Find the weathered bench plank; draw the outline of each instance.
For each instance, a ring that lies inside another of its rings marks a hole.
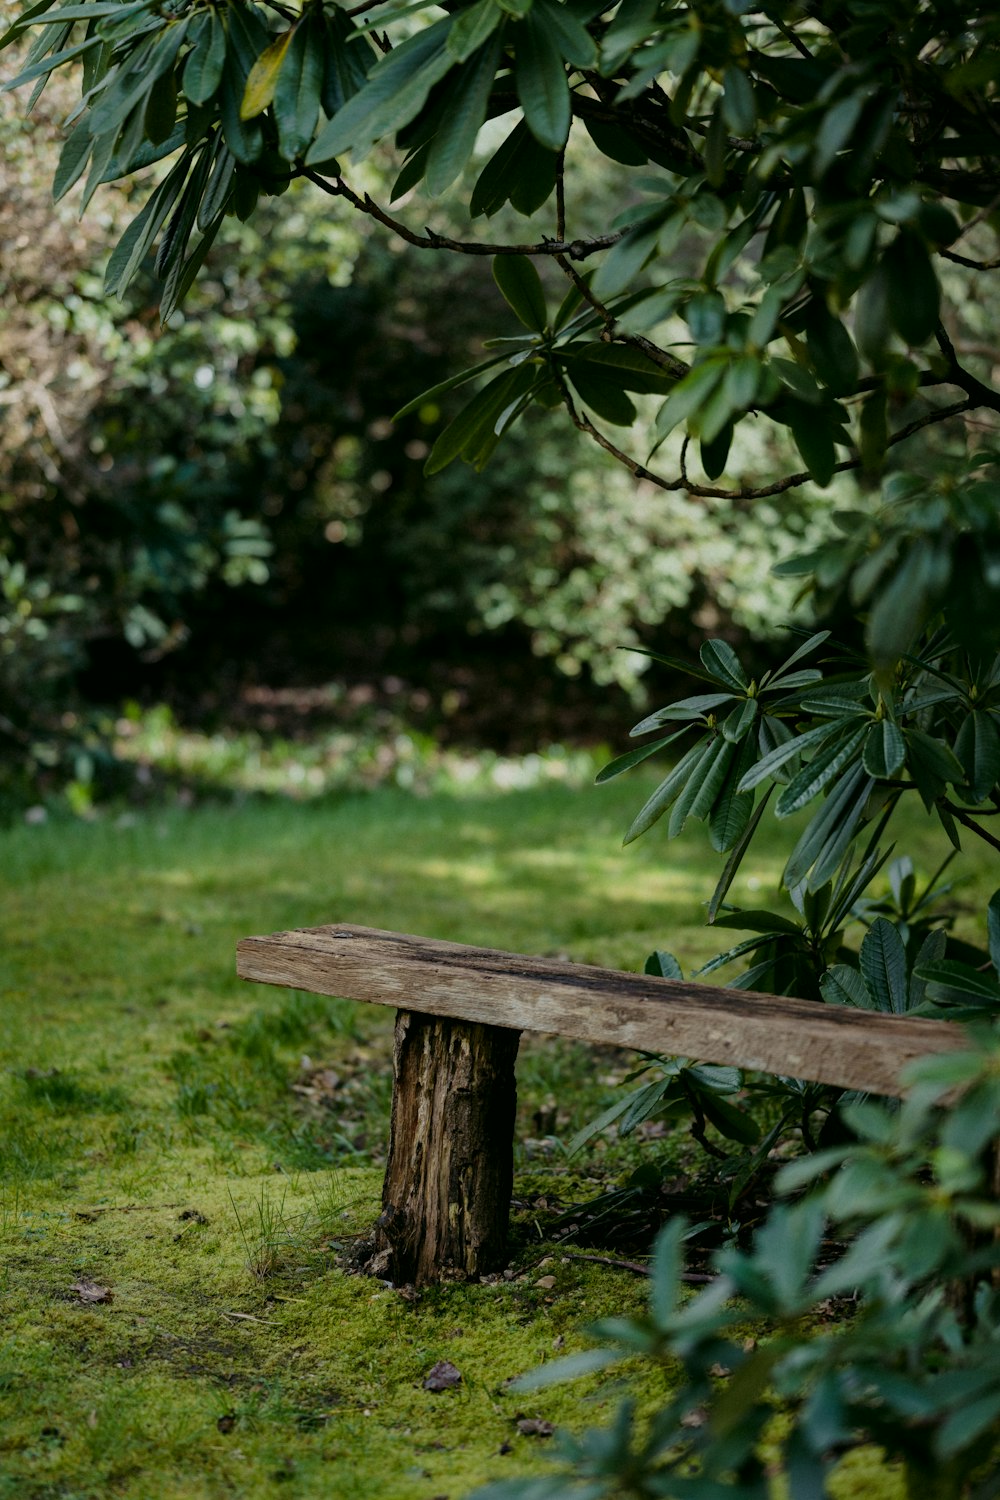
[[[886,1095],[900,1095],[899,1073],[912,1059],[964,1046],[962,1029],[952,1023],[870,1012],[543,959],[345,924],[335,924],[242,939],[238,945],[237,972],[248,980],[391,1006],[405,1011],[680,1056]]]

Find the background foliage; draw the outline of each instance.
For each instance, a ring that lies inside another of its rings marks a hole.
[[[104,181],[144,184],[107,265],[106,288],[130,299],[152,269],[170,344],[188,326],[184,298],[248,244],[239,226],[296,223],[303,185],[451,268],[409,276],[381,251],[357,254],[349,288],[290,267],[292,339],[254,348],[249,378],[270,424],[267,443],[232,454],[243,477],[264,476],[262,503],[226,511],[211,484],[178,578],[146,542],[128,558],[154,599],[205,593],[213,572],[238,586],[255,578],[292,622],[321,596],[317,536],[355,563],[341,602],[363,636],[355,598],[375,599],[386,643],[515,626],[568,671],[615,679],[610,637],[635,645],[662,609],[693,608],[700,631],[746,622],[711,575],[744,540],[773,562],[776,531],[805,543],[777,565],[815,615],[781,664],[743,656],[720,634],[658,665],[700,679],[700,690],[646,714],[632,734],[657,736],[606,767],[604,781],[667,749],[674,759],[629,826],[625,841],[702,821],[724,865],[709,906],[709,922],[750,934],[702,967],[749,962],[733,984],[799,994],[822,1003],[977,1020],[978,1042],[956,1073],[926,1075],[904,1108],[652,1058],[658,1076],[577,1136],[687,1114],[725,1189],[714,1291],[679,1309],[681,1227],[660,1240],[650,1320],[602,1330],[629,1351],[685,1362],[686,1387],[657,1414],[637,1451],[629,1411],[569,1450],[569,1478],[501,1493],[710,1496],[768,1488],[761,1446],[774,1390],[787,1400],[783,1464],[795,1490],[820,1495],[839,1453],[862,1434],[919,1457],[950,1497],[969,1494],[996,1433],[996,1055],[999,895],[986,908],[987,946],[952,944],[932,908],[937,876],[918,893],[908,854],[890,866],[901,808],[920,803],[956,852],[969,837],[1000,850],[1000,515],[991,291],[999,193],[995,83],[1000,21],[934,0],[808,6],[531,0],[381,9],[374,22],[318,0],[301,7],[94,2],[47,9],[43,0],[5,38],[30,46],[10,87],[36,85],[80,57],[85,87],[54,172],[57,197],[81,183],[84,204]],[[730,887],[768,812],[793,823],[780,883],[792,909],[731,907]],[[811,1157],[778,1180],[789,1192],[823,1176],[812,1197],[740,1220],[750,1183],[767,1180],[788,1143]],[[566,484],[565,435],[576,431],[641,487],[620,504],[603,469]],[[833,1341],[803,1336],[817,1296],[858,1293],[861,1311]],[[727,1341],[737,1292],[771,1325],[760,1358]],[[121,616],[126,635],[169,638],[139,594]],[[272,519],[284,571],[265,580],[259,510]],[[318,346],[334,323],[353,356],[328,369]],[[416,388],[386,406],[404,342]],[[724,506],[685,557],[695,504]],[[177,532],[168,461],[156,524]],[[811,495],[853,475],[829,516]],[[490,257],[494,286],[456,268]],[[657,948],[647,967],[671,977],[678,960]],[[757,595],[769,629],[778,624],[775,595]],[[344,413],[330,443],[322,406]],[[482,477],[473,502],[459,459]],[[209,390],[214,368],[197,364],[194,385]]]

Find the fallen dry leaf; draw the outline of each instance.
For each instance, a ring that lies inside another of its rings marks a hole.
[[[109,1303],[113,1301],[113,1294],[110,1288],[102,1286],[94,1282],[82,1279],[72,1284],[69,1290],[75,1294],[82,1303]]]
[[[461,1382],[462,1376],[458,1369],[449,1361],[438,1361],[428,1373],[423,1383],[423,1388],[432,1392],[440,1392],[453,1389]]]

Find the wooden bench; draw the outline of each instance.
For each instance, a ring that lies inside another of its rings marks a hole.
[[[514,1067],[521,1030],[725,1064],[885,1095],[901,1094],[900,1073],[911,1060],[964,1046],[963,1032],[953,1023],[864,1011],[503,952],[345,924],[332,925],[243,938],[237,948],[237,973],[247,980],[397,1008],[392,1119],[381,1215],[373,1231],[367,1267],[399,1284],[429,1282],[448,1275],[475,1277],[503,1266],[512,1182],[512,1152],[516,1097]]]

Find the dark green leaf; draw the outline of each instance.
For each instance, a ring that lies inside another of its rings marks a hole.
[[[917,964],[915,971],[917,977],[946,991],[988,1001],[1000,1007],[1000,986],[993,976],[980,973],[971,966],[956,960],[944,959]]]
[[[320,15],[308,11],[294,29],[275,84],[273,96],[273,112],[278,131],[280,153],[289,163],[302,156],[311,142],[319,115],[325,67],[325,31]]]
[[[888,719],[884,719],[872,725],[865,740],[863,762],[868,773],[879,780],[894,777],[903,765],[906,755],[906,746],[902,731],[894,722]]]
[[[168,140],[173,133],[177,114],[177,82],[173,67],[168,67],[154,81],[146,105],[144,115],[145,132],[149,141],[158,145]]]
[[[710,924],[716,922],[718,912],[733,882],[761,820],[773,789],[769,788],[751,815],[743,832],[730,853],[709,903],[707,920]]]
[[[756,126],[756,110],[752,86],[746,72],[736,64],[730,64],[725,70],[723,77],[724,90],[722,101],[724,118],[729,127],[737,136],[748,136],[752,134]]]
[[[707,751],[711,742],[702,739],[691,747],[657,788],[640,810],[627,831],[623,842],[626,846],[642,835],[671,807],[682,791],[688,778]]]
[[[525,327],[534,332],[544,332],[548,320],[544,293],[538,272],[533,262],[525,256],[506,255],[493,257],[493,277],[505,300]]]
[[[782,879],[788,889],[795,889],[808,881],[809,890],[815,891],[832,877],[856,834],[873,785],[859,763],[848,770],[816,812],[797,842],[786,864]]]
[[[505,356],[501,354],[484,361],[477,365],[448,378],[418,395],[393,415],[392,420],[397,422],[427,405],[435,403],[439,397],[469,382],[488,369],[493,368],[504,360]]]
[[[709,742],[701,759],[692,769],[683,790],[672,808],[668,828],[669,837],[673,838],[679,835],[689,817],[700,819],[708,815],[715,800],[722,788],[736,752],[735,747],[718,737]]]
[[[556,1384],[599,1372],[627,1356],[627,1350],[617,1351],[602,1347],[585,1350],[550,1361],[510,1382],[509,1390],[528,1391],[543,1389]],[[562,1481],[556,1480],[547,1495],[535,1494],[529,1500],[558,1500],[560,1491],[554,1487],[557,1483],[565,1494]],[[523,1489],[523,1481],[516,1481],[516,1488],[510,1492],[509,1500],[517,1500],[518,1495]],[[490,1487],[495,1491],[492,1500],[502,1500],[502,1496],[497,1495],[495,1486]],[[579,1500],[587,1500],[582,1494]]]
[[[793,921],[777,913],[765,910],[747,910],[737,909],[716,920],[714,925],[719,928],[730,928],[762,934],[770,934],[779,933],[795,937],[801,936],[801,927]]]
[[[658,253],[661,230],[665,221],[662,215],[632,228],[615,244],[601,262],[593,278],[592,287],[596,296],[606,301],[629,287],[648,260]]]
[[[778,682],[785,679],[789,668],[815,650],[828,639],[830,634],[827,629],[813,634],[796,649],[781,665],[770,680],[770,686],[776,686]]]
[[[214,163],[197,215],[197,226],[204,232],[214,220],[225,211],[231,195],[235,168],[235,160],[220,136],[217,142],[217,149]]]
[[[869,804],[873,783],[859,767],[845,777],[843,781],[830,795],[820,812],[800,840],[786,866],[783,878],[790,888],[805,882],[806,894],[814,894],[834,878],[857,835]],[[814,840],[821,829],[825,838],[816,853]],[[811,870],[808,864],[802,869],[807,850],[811,858]]]
[[[502,33],[498,30],[469,60],[457,68],[449,80],[442,120],[431,144],[427,164],[427,186],[431,193],[440,194],[449,186],[464,168],[471,156],[477,135],[487,116],[492,88],[502,49]]]
[[[470,201],[470,213],[473,218],[483,215],[492,216],[507,202],[520,214],[529,215],[537,211],[554,191],[558,153],[549,150],[538,143],[522,120],[514,128],[483,169],[473,190]]]
[[[535,0],[533,12],[550,32],[561,55],[568,62],[579,68],[594,68],[597,63],[597,49],[592,37],[566,4],[552,3],[548,0]]]
[[[244,70],[245,50],[242,41],[237,45],[239,8],[231,6],[230,37],[233,43],[227,50],[219,99],[222,129],[228,148],[237,161],[248,167],[258,160],[263,147],[263,135],[260,119],[245,121],[241,118],[241,109],[247,74]]]
[[[977,709],[969,713],[961,727],[955,742],[955,753],[962,766],[970,797],[974,803],[984,802],[1000,778],[1000,736],[993,718],[986,712]]]
[[[728,420],[715,435],[708,437],[703,433],[700,440],[700,455],[702,466],[707,477],[713,481],[721,477],[725,470],[734,432],[734,424]]]
[[[813,758],[783,790],[776,805],[776,817],[785,818],[800,810],[810,802],[853,761],[865,735],[865,729],[856,729],[846,735],[838,733],[832,741],[817,752]]]
[[[949,783],[960,784],[966,776],[962,765],[949,747],[941,741],[916,728],[908,727],[903,730],[907,751],[907,767],[926,808],[930,811]]]
[[[193,251],[183,260],[178,256],[171,266],[166,279],[160,307],[161,319],[165,322],[183,302],[214,240],[222,221],[220,217],[207,226]]]
[[[743,779],[740,790],[750,791],[770,775],[774,774],[792,758],[811,746],[818,746],[835,732],[835,725],[821,725],[798,736],[792,736],[768,751]],[[761,735],[766,730],[776,736],[781,732],[778,728],[780,721],[766,718],[761,720]]]
[[[887,395],[884,386],[879,386],[866,397],[861,407],[859,421],[859,445],[864,468],[867,474],[877,474],[881,469],[887,449],[889,434],[887,412]]]
[[[704,718],[716,708],[733,701],[734,695],[730,693],[713,693],[692,696],[665,706],[645,718],[632,728],[629,735],[634,737],[660,727],[667,722],[682,720],[699,720]]]
[[[920,978],[918,971],[925,966],[939,962],[943,957],[946,950],[947,939],[943,929],[935,929],[927,934],[917,954],[910,979],[908,998],[908,1007],[911,1011],[923,1003],[926,991],[926,982]]]
[[[908,549],[886,585],[881,587],[870,610],[866,633],[867,643],[873,659],[883,668],[891,666],[909,649],[946,586],[950,570],[950,556],[948,551],[934,547],[927,540],[919,540]]]
[[[987,919],[989,951],[991,960],[998,974],[1000,974],[1000,890],[996,890],[993,894],[988,904]]]
[[[789,402],[789,424],[797,447],[813,481],[821,487],[826,487],[832,480],[836,464],[835,436],[839,435],[840,430],[831,410],[826,407],[812,407],[802,401]]]
[[[646,356],[642,351],[618,344],[575,340],[559,346],[558,354],[566,363],[568,372],[572,377],[581,362],[611,375],[624,390],[648,394],[661,394],[672,386],[675,378]]]
[[[221,82],[226,53],[226,40],[225,29],[219,12],[212,6],[206,14],[196,44],[186,59],[182,84],[184,94],[193,104],[200,105],[208,103],[214,96]]]
[[[699,409],[722,379],[725,373],[725,365],[720,362],[713,362],[695,366],[676,384],[656,417],[656,431],[658,439],[662,441],[678,424],[694,414]]]
[[[699,652],[700,658],[708,673],[728,687],[744,692],[749,687],[749,681],[736,653],[728,643],[719,639],[711,639],[702,645]]]
[[[657,1236],[650,1265],[650,1313],[654,1323],[660,1329],[666,1328],[676,1309],[681,1286],[680,1273],[683,1268],[683,1252],[682,1248],[687,1222],[681,1217],[676,1217]]]
[[[759,701],[755,698],[748,698],[735,708],[721,724],[723,737],[735,743],[745,738],[755,724],[759,710]]]
[[[348,100],[358,93],[365,84],[368,72],[377,57],[368,38],[353,36],[351,22],[340,8],[323,12],[325,31],[325,66],[322,90],[322,108],[329,118],[333,118]]]
[[[927,249],[921,237],[913,230],[901,229],[895,241],[885,251],[884,264],[888,279],[887,303],[890,322],[895,330],[908,345],[920,345],[932,336],[940,318],[940,289]]]
[[[13,79],[3,84],[1,92],[9,92],[31,80],[48,74],[68,61],[99,45],[99,38],[91,37],[68,48],[59,51],[27,67]]]
[[[603,374],[599,369],[578,363],[568,372],[570,380],[583,402],[597,415],[618,426],[631,426],[636,417],[636,408],[615,377]]]
[[[74,185],[86,168],[94,142],[89,132],[88,123],[86,119],[79,122],[63,144],[53,182],[53,197],[56,202]]]
[[[760,1138],[760,1129],[749,1114],[708,1090],[698,1090],[698,1103],[708,1121],[725,1137],[745,1145],[752,1145]]]
[[[527,126],[540,144],[553,151],[561,151],[568,137],[571,116],[569,91],[565,68],[555,37],[542,18],[532,10],[515,27],[515,83]]]
[[[824,303],[814,299],[807,317],[806,330],[806,346],[813,365],[820,379],[834,395],[853,393],[859,374],[858,356],[850,336],[841,320],[832,315]]]
[[[875,920],[862,942],[859,959],[861,972],[879,1010],[900,1014],[906,1011],[908,1003],[907,967],[904,945],[897,929],[882,916]]]
[[[643,972],[648,975],[665,978],[674,981],[683,979],[683,972],[680,964],[674,955],[657,949],[645,959]]]
[[[860,90],[840,99],[825,112],[816,137],[813,152],[813,167],[818,177],[823,177],[833,163],[836,156],[849,141],[859,120],[866,101],[867,93]]]
[[[317,136],[306,157],[307,164],[319,164],[350,150],[362,152],[375,142],[389,136],[410,122],[423,108],[432,87],[441,80],[454,64],[446,44],[452,21],[447,17],[403,41],[377,63],[358,92],[351,96]]]
[[[890,335],[889,303],[890,275],[884,261],[880,263],[858,292],[856,303],[854,334],[859,350],[875,369],[880,369],[883,365]]]
[[[458,12],[447,38],[447,49],[458,63],[463,63],[485,43],[503,21],[503,13],[494,0],[476,0],[476,3]]]
[[[603,784],[635,766],[674,741],[687,732],[686,726],[672,733],[618,757],[602,768],[595,778],[595,784]]]
[[[425,473],[430,475],[438,472],[460,456],[473,463],[481,462],[484,447],[489,450],[498,420],[513,400],[525,394],[537,376],[533,366],[522,365],[513,370],[507,370],[490,381],[452,421],[439,436],[425,464]]]
[[[110,295],[123,293],[151,247],[160,228],[171,211],[182,188],[192,163],[192,156],[185,154],[177,162],[163,181],[153,192],[141,211],[125,231],[110,257],[105,276],[105,292]]]
[[[649,158],[646,149],[641,142],[617,123],[594,120],[585,116],[583,123],[599,152],[614,161],[624,165],[635,166],[644,166]]]
[[[50,0],[36,0],[35,4],[25,9],[0,36],[0,51],[15,41],[27,30],[32,22],[36,21],[50,9]],[[91,9],[88,5],[86,13],[91,14]],[[60,11],[60,18],[63,23],[65,19]]]
[[[715,107],[712,111],[712,121],[705,136],[705,148],[702,152],[702,159],[705,164],[705,173],[711,187],[721,187],[726,179],[726,158],[729,153],[729,136],[726,132],[726,99],[722,98],[715,100]]]
[[[844,964],[837,964],[828,969],[820,979],[820,990],[825,1003],[871,1010],[877,1009],[875,1001],[862,975],[856,970]]]

